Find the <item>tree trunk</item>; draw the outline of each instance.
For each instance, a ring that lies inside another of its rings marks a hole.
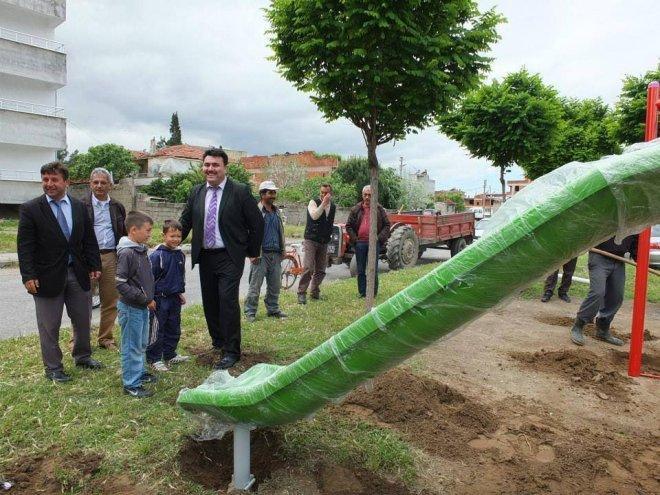
[[[506,166],[504,165],[500,165],[500,180],[502,191],[502,202],[503,204],[506,200],[506,196],[505,181],[504,177]]]
[[[379,198],[378,191],[378,162],[376,152],[377,145],[375,139],[370,139],[367,144],[368,152],[368,160],[370,169],[371,187],[370,229],[369,236],[369,246],[366,275],[367,279],[367,285],[365,305],[367,313],[374,305],[375,280],[379,253],[377,249],[377,219]]]

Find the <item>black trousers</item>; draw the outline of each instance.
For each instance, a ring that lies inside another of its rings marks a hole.
[[[577,262],[577,257],[570,260],[563,265],[562,270],[563,274],[561,283],[557,293],[560,295],[567,295],[572,282],[573,274],[574,274]],[[559,271],[557,269],[547,277],[545,281],[544,292],[552,294],[557,284]]]
[[[225,354],[240,357],[241,330],[240,321],[241,315],[239,301],[239,286],[245,264],[238,266],[234,263],[226,250],[201,250],[199,266],[200,281],[204,313],[213,347],[224,350]]]

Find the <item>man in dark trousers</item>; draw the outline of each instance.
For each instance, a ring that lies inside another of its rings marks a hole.
[[[612,321],[623,301],[625,284],[625,263],[594,252],[589,252],[588,266],[589,270],[590,286],[588,294],[579,308],[574,325],[571,330],[571,341],[580,346],[584,345],[583,327],[595,318],[596,330],[596,338],[617,346],[623,345],[623,341],[611,334],[610,327]],[[627,251],[634,260],[637,255],[638,235],[625,237],[619,245],[612,238],[600,244],[595,248],[622,257]]]
[[[126,212],[124,207],[121,203],[110,197],[109,193],[112,188],[113,182],[110,172],[104,168],[95,168],[90,175],[90,192],[82,200],[86,207],[88,215],[93,225],[101,256],[102,272],[98,281],[99,293],[101,303],[98,342],[99,347],[117,351],[117,347],[113,337],[113,332],[117,316],[117,303],[119,296],[116,288],[117,252],[116,247],[120,239],[127,234],[125,226]]]
[[[63,309],[65,305],[74,329],[74,340],[72,353],[76,366],[91,369],[100,369],[102,364],[91,358],[90,332],[91,324],[91,290],[90,279],[99,279],[101,272],[101,260],[93,226],[82,203],[68,195],[69,175],[68,169],[61,162],[52,162],[41,167],[42,188],[45,194],[21,205],[20,212],[17,244],[20,270],[23,282],[28,292],[34,296],[42,356],[46,377],[56,382],[66,382],[72,378],[63,371],[62,354],[59,344],[59,333]]]
[[[198,262],[204,313],[214,349],[225,354],[214,367],[218,369],[229,369],[240,359],[241,328],[240,323],[239,284],[244,268],[246,256],[253,260],[259,256],[264,232],[264,221],[248,186],[233,181],[227,177],[228,155],[221,149],[209,149],[203,153],[202,171],[206,178],[206,182],[193,188],[180,219],[183,240],[192,229],[192,244],[191,259],[193,268]]]
[[[577,262],[577,256],[567,262],[562,267],[562,280],[558,290],[558,297],[563,301],[568,303],[572,302],[568,293],[571,285]],[[556,270],[546,278],[544,286],[544,292],[541,298],[541,302],[547,302],[552,298],[558,279],[559,270]]]
[[[307,304],[306,294],[311,281],[310,295],[312,299],[318,300],[320,296],[319,287],[326,274],[328,244],[330,240],[337,206],[332,201],[332,187],[328,183],[320,185],[320,194],[318,199],[313,199],[309,202],[307,210],[307,217],[303,243],[304,249],[303,267],[304,271],[298,286],[298,304]]]
[[[366,275],[366,271],[368,259],[369,243],[370,220],[371,196],[371,187],[368,185],[363,187],[362,194],[363,201],[360,202],[351,209],[349,215],[346,225],[346,230],[349,235],[351,244],[354,245],[357,269],[357,280],[359,296],[366,297],[366,290],[367,286]],[[386,244],[390,234],[390,223],[385,210],[380,204],[377,204],[377,253],[380,253],[380,248]],[[378,269],[376,260],[374,297],[378,292]]]

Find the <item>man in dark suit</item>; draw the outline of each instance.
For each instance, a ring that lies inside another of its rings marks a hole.
[[[100,369],[102,364],[91,358],[90,332],[91,322],[91,304],[90,279],[99,279],[101,267],[99,251],[93,227],[81,202],[67,195],[67,188],[69,184],[67,168],[61,162],[52,162],[41,167],[42,188],[45,194],[21,205],[20,212],[17,244],[20,270],[25,287],[34,298],[43,361],[47,378],[57,382],[67,382],[71,378],[63,371],[62,354],[58,341],[63,309],[65,305],[74,329],[74,343],[72,353],[76,366],[91,369]]]
[[[246,256],[253,260],[259,256],[264,230],[264,221],[248,186],[233,181],[227,177],[228,155],[221,149],[208,149],[203,156],[202,171],[206,178],[206,183],[197,186],[192,190],[180,219],[183,228],[182,240],[192,231],[192,267],[199,263],[200,282],[205,316],[214,349],[224,352],[224,356],[214,367],[218,369],[229,369],[240,359],[241,328],[240,323],[239,284],[244,268]]]

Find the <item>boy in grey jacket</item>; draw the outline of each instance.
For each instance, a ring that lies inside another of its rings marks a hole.
[[[154,298],[154,278],[145,243],[149,240],[153,225],[152,219],[145,214],[137,211],[130,211],[125,222],[128,235],[121,238],[117,246],[117,259],[116,286],[120,296],[118,304],[118,318],[121,329],[121,359],[123,387],[126,394],[139,398],[152,396],[152,392],[143,387],[144,383],[155,381],[155,377],[146,372],[145,361],[145,353],[149,338],[149,311],[155,311],[156,305]]]

